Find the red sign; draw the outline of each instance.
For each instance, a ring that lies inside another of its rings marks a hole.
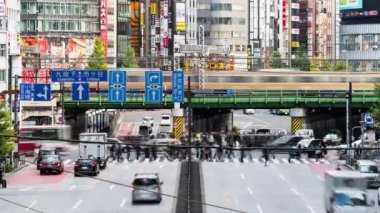
[[[50,78],[50,74],[49,70],[45,69],[41,70],[39,70],[38,73],[38,77],[37,82],[40,83],[49,83],[51,82]]]
[[[35,75],[34,70],[27,70],[23,69],[22,72],[22,82],[25,83],[35,83]]]
[[[283,30],[284,32],[287,28],[287,16],[286,14],[287,10],[287,3],[286,1],[288,0],[282,0],[282,22]]]
[[[105,50],[105,54],[107,57],[108,41],[107,32],[108,22],[107,18],[108,10],[107,0],[101,0],[100,3],[100,38],[102,39],[104,46]]]

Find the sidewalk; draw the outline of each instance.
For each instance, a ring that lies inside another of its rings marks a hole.
[[[23,164],[19,166],[18,165],[18,169],[17,167],[14,171],[7,173],[5,173],[4,177],[5,179],[15,174],[19,171],[28,166],[30,165],[26,163],[24,164]]]

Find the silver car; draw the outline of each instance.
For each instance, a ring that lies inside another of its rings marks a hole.
[[[144,174],[135,174],[135,176],[134,180],[132,184],[133,185],[132,198],[132,204],[147,202],[155,202],[160,203],[162,199],[161,192],[161,186],[164,182],[160,182],[157,172],[156,174],[146,173],[142,173]]]

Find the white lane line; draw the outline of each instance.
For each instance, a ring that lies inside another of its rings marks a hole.
[[[258,203],[256,206],[259,212],[260,213],[264,213],[260,205]]]
[[[110,186],[109,189],[112,190],[114,190],[112,189],[116,186],[114,184]]]
[[[284,158],[283,158],[280,160],[284,163],[289,163],[288,159]]]
[[[73,210],[77,209],[82,202],[82,200],[78,200],[72,208]]]
[[[160,166],[159,164],[159,169],[161,169],[165,166],[161,164]]]
[[[311,213],[315,213],[315,211],[309,206],[306,207],[310,210]]]
[[[73,160],[70,159],[68,159],[63,162],[65,166],[66,165],[68,164]]]
[[[245,180],[245,178],[244,174],[240,173],[242,179]]]
[[[76,185],[72,185],[68,190],[69,191],[71,191],[75,189],[76,187]]]
[[[29,211],[37,202],[38,201],[34,201],[28,206],[29,207],[24,210]]]
[[[285,177],[281,174],[278,175],[280,178],[281,179],[286,182],[286,181]]]
[[[30,187],[23,188],[19,190],[21,191],[28,191],[32,189],[33,188],[29,186]]]
[[[302,163],[306,164],[310,164],[310,162],[305,159],[301,159]]]
[[[252,196],[253,192],[250,187],[247,187],[248,192],[249,192]]]
[[[296,190],[293,188],[291,189],[295,195],[300,196],[300,193]]]
[[[125,204],[127,200],[127,199],[124,198],[121,203],[120,206],[121,209]]]

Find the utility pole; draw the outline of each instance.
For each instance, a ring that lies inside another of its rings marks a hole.
[[[18,80],[19,76],[17,75],[15,75],[14,81],[15,89],[14,106],[14,128],[16,132],[17,136],[19,134],[19,130],[18,115],[18,93]],[[17,149],[16,152],[19,152],[19,138],[16,138],[16,142],[17,146],[16,145]]]
[[[192,115],[192,105],[191,98],[192,100],[191,83],[191,78],[192,77],[188,76],[188,87],[187,91],[188,101],[188,107],[187,105],[188,111],[188,146],[192,145],[191,144],[192,132],[192,122],[190,118],[193,118],[189,115]],[[190,167],[191,155],[191,149],[189,146],[188,151],[188,155],[189,165]]]
[[[349,82],[349,86],[347,94],[346,109],[346,115],[347,121],[346,120],[347,127],[346,125],[347,129],[346,137],[347,147],[351,147],[352,138],[351,136],[352,116],[352,82]]]

